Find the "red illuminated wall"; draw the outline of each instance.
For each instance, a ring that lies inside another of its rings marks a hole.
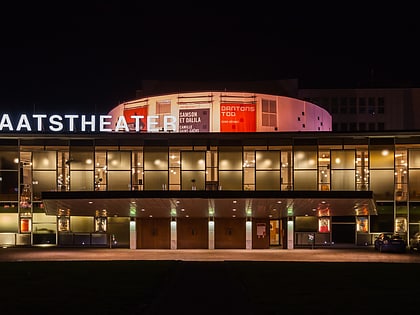
[[[256,104],[248,104],[226,103],[220,103],[220,132],[256,132]]]

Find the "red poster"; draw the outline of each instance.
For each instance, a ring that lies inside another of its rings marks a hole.
[[[148,106],[143,106],[145,107],[141,107],[129,109],[124,109],[124,119],[125,117],[127,123],[130,130],[135,130],[135,119],[131,118],[131,116],[142,116],[145,118],[141,118],[139,122],[140,124],[140,131],[146,131],[147,129],[147,124]]]
[[[23,233],[30,232],[30,219],[21,219],[21,232]]]
[[[256,108],[255,104],[224,103],[221,103],[220,114],[220,132],[256,132]]]

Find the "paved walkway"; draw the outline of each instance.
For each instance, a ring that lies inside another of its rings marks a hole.
[[[382,262],[405,263],[420,263],[420,253],[383,253],[377,252],[371,247],[367,247],[343,249],[296,249],[242,250],[167,250],[147,250],[139,249],[135,250],[125,249],[73,249],[50,247],[33,247],[31,248],[0,248],[0,261],[66,261],[97,260],[165,260],[188,261],[268,261],[333,262]]]

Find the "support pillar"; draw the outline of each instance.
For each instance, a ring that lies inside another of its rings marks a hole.
[[[130,221],[130,249],[137,249],[137,236],[136,223],[135,218],[131,218]]]
[[[252,248],[252,222],[251,218],[247,218],[246,225],[246,248],[247,250],[251,250]]]
[[[210,219],[208,222],[208,249],[214,249],[215,247],[215,238],[214,223],[214,219]]]
[[[175,218],[172,218],[170,224],[170,229],[171,243],[170,241],[171,246],[171,250],[176,250],[177,248],[177,223]]]

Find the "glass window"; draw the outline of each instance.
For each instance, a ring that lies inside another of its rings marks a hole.
[[[354,97],[350,97],[349,100],[349,113],[354,114],[356,114],[357,110],[356,105],[356,98]]]
[[[368,113],[372,115],[375,115],[376,113],[376,107],[375,98],[373,97],[369,97],[368,100]]]
[[[70,160],[68,161],[70,164],[70,169],[73,170],[93,170],[94,166],[94,156],[93,152],[86,152],[72,151],[74,152],[70,152]]]
[[[75,216],[71,216],[71,231],[75,233],[83,233],[94,232],[94,217]]]
[[[378,97],[377,104],[377,108],[378,114],[384,114],[385,110],[385,101],[384,97]]]
[[[393,212],[394,207],[393,203],[389,203],[379,202],[377,205],[378,216],[370,216],[370,231],[374,233],[377,232],[394,232],[394,210]]]
[[[394,170],[374,170],[370,169],[370,188],[374,193],[375,199],[380,200],[392,200],[394,197]]]
[[[336,97],[332,97],[334,98],[331,98],[331,113],[333,114],[337,114],[338,112],[338,107],[339,109],[338,103],[338,99]]]
[[[256,151],[256,169],[259,170],[276,170],[280,169],[280,151]]]
[[[263,99],[262,102],[262,125],[265,126],[276,127],[277,125],[276,100],[271,100]]]
[[[242,170],[242,152],[240,151],[220,151],[219,154],[219,170]]]
[[[409,208],[409,217],[410,223],[419,223],[420,221],[420,203],[416,202],[411,202]]]
[[[219,174],[219,189],[224,190],[242,190],[242,171],[220,171]]]
[[[355,171],[353,170],[331,170],[331,189],[334,190],[347,190],[351,191],[355,190]]]
[[[371,169],[378,168],[394,168],[394,152],[393,148],[389,147],[387,147],[375,149],[371,147],[369,154],[370,167]]]
[[[280,190],[280,171],[257,171],[256,174],[256,190]]]
[[[294,190],[317,190],[317,170],[313,170],[309,171],[295,171],[294,174]]]
[[[342,114],[346,114],[347,112],[348,105],[348,101],[347,97],[342,97],[340,100],[340,113]]]
[[[332,150],[331,153],[331,168],[334,169],[354,169],[355,167],[355,151],[353,150]]]
[[[205,188],[205,171],[201,171],[197,170],[198,171],[182,171],[182,190],[204,190]]]
[[[362,97],[360,98],[359,99],[359,113],[362,114],[366,113],[366,99]]]
[[[0,171],[0,200],[5,201],[17,201],[18,199],[18,172],[16,171]]]
[[[408,164],[410,168],[420,168],[420,150],[413,149],[409,149],[409,153],[408,151],[409,157],[409,164]]]
[[[107,154],[107,164],[108,170],[130,170],[131,168],[131,152],[129,151],[108,151]]]
[[[314,216],[296,216],[295,221],[295,231],[298,232],[306,232],[311,231],[316,232],[318,229],[318,218]]]
[[[0,151],[0,169],[5,170],[16,170],[18,169],[19,161],[19,156],[17,151]]]
[[[171,115],[171,101],[169,100],[164,100],[162,101],[157,101],[156,104],[156,115],[158,116],[156,128],[157,128],[160,130],[164,130],[164,124],[165,124],[164,120],[164,116],[169,115]]]
[[[145,151],[144,154],[144,169],[147,170],[168,170],[168,155],[167,151]]]
[[[420,200],[420,169],[410,169],[409,172],[409,178],[408,176],[409,184],[409,196],[410,200]]]
[[[17,213],[0,213],[0,223],[1,221],[0,228],[0,233],[17,233],[18,231],[18,220]]]
[[[38,199],[42,198],[41,197],[41,192],[44,191],[56,191],[57,184],[56,177],[56,171],[35,171],[34,169],[33,174],[33,190],[34,196]]]
[[[294,168],[297,169],[317,169],[317,151],[315,150],[304,150],[296,148],[295,147],[294,158]]]
[[[44,151],[40,152],[33,152],[33,158],[32,163],[33,169],[40,170],[55,170],[56,168],[56,152],[54,151]]]
[[[144,190],[167,190],[168,188],[168,172],[166,171],[145,171],[144,174]]]
[[[108,186],[108,190],[131,190],[131,171],[110,171],[106,174],[108,175],[108,180],[107,182]]]
[[[70,174],[70,189],[73,191],[90,191],[94,190],[94,173],[92,170],[91,172],[87,171],[71,171]]]
[[[182,159],[181,160],[181,166],[183,171],[186,170],[205,170],[206,166],[206,162],[205,164],[206,159],[205,152],[203,151],[183,151],[181,154]]]

